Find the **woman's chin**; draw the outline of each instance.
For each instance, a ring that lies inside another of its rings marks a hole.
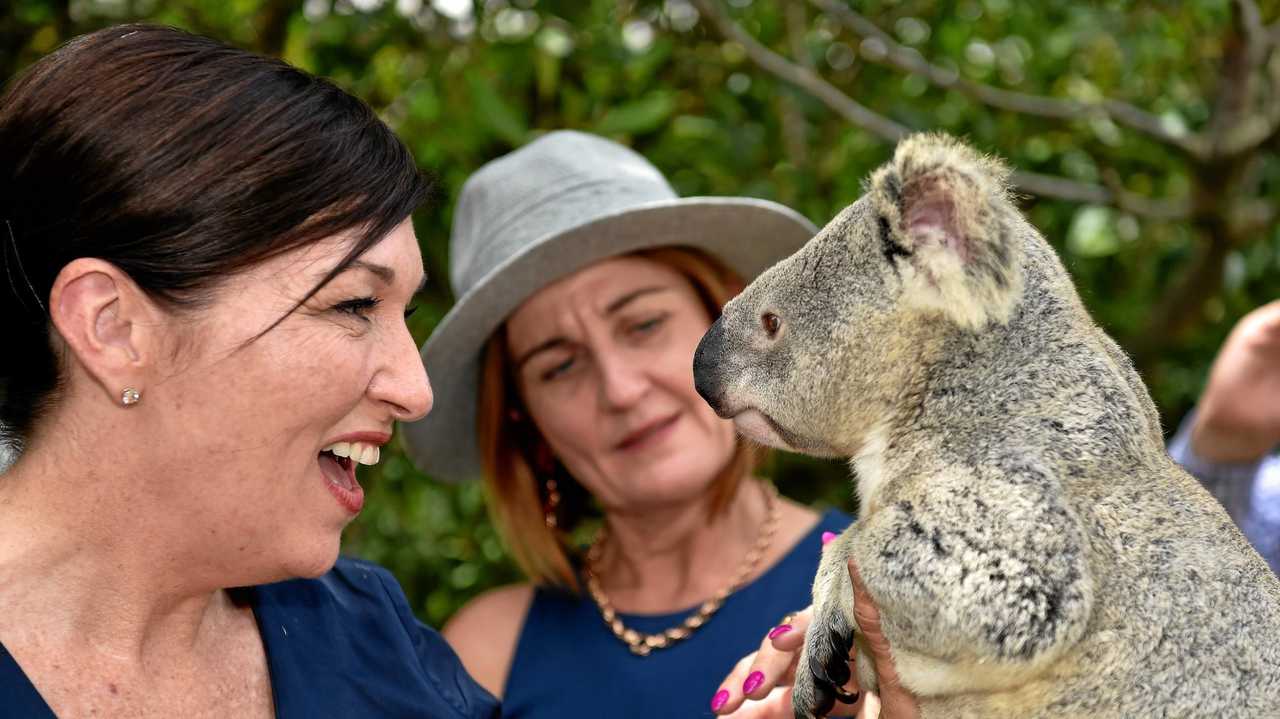
[[[629,509],[644,507],[659,508],[695,503],[710,492],[717,476],[717,469],[709,467],[704,471],[680,462],[656,462],[638,471],[627,472],[622,483],[629,488],[644,488],[643,493],[631,491],[623,504]]]
[[[340,537],[335,537],[330,541],[318,541],[305,552],[289,557],[285,564],[285,570],[289,578],[318,578],[331,570],[338,559],[340,548]]]

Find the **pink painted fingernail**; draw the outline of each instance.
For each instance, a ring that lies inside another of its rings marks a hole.
[[[712,711],[717,711],[726,704],[730,696],[728,690],[719,690],[714,696],[710,705]]]
[[[838,536],[836,533],[828,531],[824,531],[821,537],[822,544],[825,546],[827,544]]]
[[[754,671],[748,676],[743,685],[743,690],[744,694],[750,694],[762,684],[765,678],[764,674],[759,671]]]
[[[788,624],[783,624],[776,627],[767,634],[769,639],[774,639],[792,630],[792,626]]]

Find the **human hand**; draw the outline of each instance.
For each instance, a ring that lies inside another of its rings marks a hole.
[[[810,607],[789,616],[765,637],[758,650],[742,658],[722,683],[712,701],[712,709],[717,714],[739,719],[789,719],[793,718],[791,688],[798,659],[813,614]],[[857,713],[859,705],[837,704],[831,716],[857,716],[863,719],[870,719],[877,714]],[[867,705],[861,698],[858,704]]]
[[[1280,443],[1280,299],[1256,309],[1241,319],[1233,329],[1215,359],[1206,389],[1200,400],[1191,432],[1191,446],[1196,455],[1215,462],[1237,462],[1256,461]]]
[[[812,616],[812,608],[806,608],[772,630],[762,642],[760,649],[741,659],[721,685],[712,702],[713,712],[738,719],[789,719],[793,717],[791,687],[800,653]],[[860,719],[914,719],[919,716],[916,700],[902,685],[895,669],[889,645],[881,632],[878,608],[871,599],[854,565],[850,561],[849,568],[855,595],[855,617],[875,664],[880,693],[860,691],[850,660],[852,678],[846,689],[859,696],[853,704],[837,703],[828,716],[853,717]]]
[[[855,598],[854,616],[875,666],[879,702],[882,706],[877,713],[867,716],[883,719],[917,719],[920,715],[917,699],[902,684],[895,665],[889,643],[882,633],[878,608],[868,593],[855,564],[850,559],[848,568],[853,585]]]

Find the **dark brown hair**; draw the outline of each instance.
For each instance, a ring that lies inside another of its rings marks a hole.
[[[78,37],[31,66],[0,96],[0,313],[12,333],[0,355],[0,429],[22,439],[56,395],[60,377],[46,308],[54,278],[70,260],[94,256],[116,265],[153,298],[174,310],[202,307],[223,278],[256,263],[339,232],[354,231],[359,235],[344,260],[300,301],[300,305],[403,220],[427,197],[428,185],[405,147],[365,104],[330,83],[284,63],[168,27],[125,24]]]

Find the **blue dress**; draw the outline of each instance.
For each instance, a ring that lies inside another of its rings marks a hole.
[[[507,719],[571,719],[601,716],[629,719],[711,717],[710,702],[720,683],[740,658],[759,648],[760,642],[784,615],[811,605],[811,590],[821,551],[821,534],[825,531],[840,532],[853,521],[847,516],[831,510],[784,558],[754,581],[731,595],[711,619],[684,641],[645,657],[637,657],[608,630],[591,598],[543,589],[536,590],[521,631],[503,695],[503,717]],[[628,627],[643,633],[655,633],[676,626],[698,608],[665,615],[620,615]]]
[[[397,582],[385,569],[364,561],[342,558],[328,574],[316,580],[295,580],[234,591],[253,608],[266,652],[277,719],[353,718],[366,717],[453,719],[498,719],[498,702],[467,675],[458,659],[440,636],[416,620]],[[10,654],[0,644],[0,718],[54,719],[53,713]]]

